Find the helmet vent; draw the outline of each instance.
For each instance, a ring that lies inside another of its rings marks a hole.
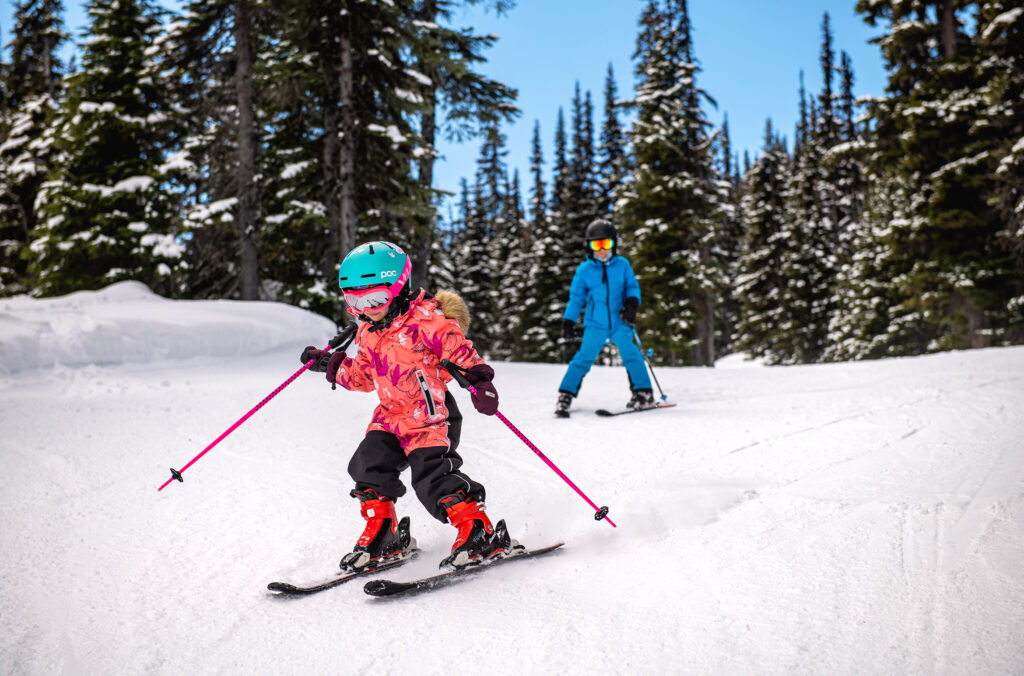
[[[369,273],[361,275],[361,278],[369,278],[376,277],[376,273]]]
[[[369,246],[369,252],[371,255],[375,253],[374,252],[373,246],[371,243]]]

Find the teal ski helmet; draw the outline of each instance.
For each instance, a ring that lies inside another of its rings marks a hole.
[[[344,257],[339,270],[339,288],[344,292],[352,313],[358,315],[367,307],[375,307],[390,304],[408,283],[411,275],[411,259],[399,246],[389,242],[375,241],[358,245]],[[371,299],[365,297],[364,291],[372,288],[385,286],[386,293],[383,297]],[[359,303],[361,297],[366,303]]]

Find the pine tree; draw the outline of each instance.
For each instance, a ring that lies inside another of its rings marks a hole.
[[[520,344],[519,353],[523,359],[534,361],[564,361],[560,341],[561,321],[573,273],[579,262],[580,234],[572,232],[572,226],[568,225],[571,206],[570,187],[570,166],[568,158],[568,141],[563,110],[559,108],[555,131],[552,182],[548,213],[541,224],[535,222],[532,237],[532,245],[527,285],[530,304],[526,312],[533,323],[526,327]]]
[[[716,246],[719,251],[724,270],[721,287],[716,290],[719,298],[715,321],[715,354],[726,354],[732,351],[737,327],[740,317],[740,305],[736,294],[735,281],[741,273],[740,258],[744,234],[741,200],[742,196],[739,173],[734,161],[727,114],[718,135],[717,170],[727,194],[729,209],[723,212],[723,221],[717,225],[718,238]]]
[[[691,363],[706,365],[714,364],[716,290],[724,284],[725,267],[717,252],[718,227],[728,209],[728,190],[716,175],[708,122],[699,103],[710,98],[695,82],[699,67],[694,58],[686,0],[666,0],[664,8],[652,0],[643,12],[637,46],[637,91],[630,104],[638,113],[630,134],[636,171],[624,188],[621,200],[622,246],[631,257],[646,301],[640,305],[639,327],[652,330],[643,343],[655,351],[656,359],[672,364]]]
[[[570,123],[572,134],[572,140],[563,187],[564,192],[562,200],[562,230],[567,242],[574,239],[577,243],[582,241],[583,234],[588,224],[600,216],[604,215],[604,211],[598,205],[593,129],[592,108],[589,92],[583,97],[578,81],[575,86]],[[572,265],[570,261],[565,262]]]
[[[477,172],[468,213],[463,216],[465,227],[454,254],[465,276],[458,288],[470,311],[474,321],[473,338],[475,347],[484,354],[490,355],[496,350],[503,355],[511,354],[512,346],[502,325],[498,298],[499,272],[515,244],[506,239],[507,178],[505,138],[495,123],[487,129],[477,162]]]
[[[52,137],[45,134],[46,125],[58,105],[63,65],[56,51],[68,36],[63,30],[62,17],[63,7],[60,0],[26,0],[14,4],[14,39],[10,42],[11,63],[4,64],[0,102],[0,296],[29,292],[25,248],[36,225],[36,196],[53,159]]]
[[[823,37],[820,61],[824,86],[816,101],[801,102],[801,120],[806,126],[799,130],[801,145],[795,159],[787,190],[785,223],[782,237],[792,245],[781,270],[789,282],[782,290],[779,296],[781,328],[788,336],[787,341],[776,341],[773,359],[781,362],[812,363],[820,360],[827,346],[830,326],[834,316],[836,275],[841,265],[842,227],[841,164],[827,159],[830,151],[839,144],[841,125],[835,114],[833,83],[835,69],[829,15],[825,13],[822,26]]]
[[[439,132],[446,140],[464,140],[481,135],[488,125],[511,121],[520,114],[514,103],[517,93],[515,89],[481,74],[474,69],[476,65],[484,62],[483,51],[494,44],[496,37],[492,35],[477,36],[466,30],[457,30],[444,24],[451,21],[453,8],[460,3],[444,0],[419,0],[413,7],[413,22],[410,42],[414,57],[413,67],[419,75],[419,88],[424,104],[420,113],[420,130],[423,146],[416,158],[416,173],[419,187],[430,197],[433,190],[433,165],[437,157],[436,137]],[[415,260],[413,277],[414,283],[426,284],[425,272],[429,264],[429,253],[433,238],[434,208],[422,210],[412,221],[408,239]],[[514,3],[503,0],[490,0],[489,5],[499,15],[509,10]]]
[[[834,311],[830,320],[828,335],[822,358],[826,360],[845,360],[864,356],[858,352],[862,347],[871,350],[869,337],[865,343],[862,339],[886,328],[879,323],[878,301],[880,289],[872,265],[880,250],[878,237],[872,223],[864,220],[864,210],[867,172],[864,165],[865,143],[863,136],[858,133],[854,120],[853,72],[849,56],[843,51],[840,70],[841,91],[837,119],[839,126],[839,142],[829,149],[826,159],[831,178],[837,216],[838,233],[835,246],[837,263],[834,294]]]
[[[789,160],[785,145],[768,120],[765,129],[762,154],[745,174],[741,214],[745,234],[736,284],[736,293],[741,306],[741,318],[738,325],[736,348],[753,356],[764,357],[773,363],[782,360],[788,352],[788,327],[780,305],[780,298],[790,282],[782,271],[791,252],[784,238],[786,212],[785,207]]]
[[[547,206],[545,185],[543,178],[542,167],[544,162],[541,142],[540,127],[539,121],[535,121],[531,143],[530,167],[532,180],[529,215],[533,229],[540,229],[545,221]]]
[[[987,201],[994,207],[1003,226],[996,234],[995,251],[1007,256],[1005,288],[999,292],[993,303],[993,343],[1024,344],[1024,141],[1024,66],[1024,14],[1017,1],[989,1],[980,4],[977,16],[980,66],[985,84],[978,93],[985,99],[994,103],[985,110],[984,126],[992,140],[995,181]]]
[[[1019,285],[1013,254],[1000,240],[1006,224],[992,198],[1000,148],[1007,143],[987,121],[994,102],[979,95],[990,83],[992,60],[976,34],[969,33],[958,18],[961,4],[927,0],[904,3],[860,1],[856,7],[869,23],[888,20],[891,32],[878,39],[889,70],[888,97],[872,101],[869,110],[873,125],[871,153],[872,180],[902,186],[898,193],[873,187],[869,194],[897,194],[908,201],[894,208],[906,215],[885,231],[885,258],[877,266],[891,270],[891,283],[898,302],[888,309],[890,327],[885,336],[890,353],[909,354],[952,348],[982,347],[991,344],[993,336],[1010,327],[1007,308]],[[986,30],[979,22],[973,29]]]
[[[550,335],[550,329],[553,297],[545,294],[556,293],[547,283],[551,276],[545,274],[543,259],[536,258],[553,243],[554,237],[549,227],[546,192],[542,169],[544,163],[541,141],[539,121],[535,121],[532,140],[530,166],[532,181],[529,216],[529,236],[524,244],[526,255],[523,260],[524,288],[521,300],[521,330],[516,339],[516,348],[511,358],[522,361],[534,361],[555,360],[557,336]]]
[[[67,98],[53,124],[54,146],[59,154],[37,201],[42,205],[42,218],[33,232],[31,269],[36,293],[50,295],[99,287],[121,280],[136,279],[165,294],[175,291],[171,274],[182,254],[175,238],[172,197],[163,189],[162,159],[169,145],[166,94],[150,49],[161,31],[157,9],[143,0],[94,0],[89,4],[90,38],[84,48],[81,71],[68,78]]]
[[[622,184],[628,168],[627,163],[624,132],[618,118],[617,88],[611,63],[609,64],[605,81],[604,96],[604,120],[601,128],[600,139],[596,149],[597,163],[597,216],[614,220],[614,199]]]
[[[190,2],[183,17],[172,25],[166,43],[173,68],[171,82],[182,124],[181,141],[173,165],[178,181],[183,187],[186,258],[188,264],[187,293],[193,297],[231,297],[251,300],[260,297],[261,272],[260,253],[261,226],[268,213],[261,203],[265,177],[274,175],[265,164],[268,155],[261,151],[268,118],[261,113],[265,102],[258,93],[266,89],[260,75],[266,47],[266,27],[276,23],[259,4],[242,0],[218,0],[214,2]]]
[[[505,204],[503,208],[505,224],[492,251],[503,257],[495,261],[498,274],[495,283],[497,315],[496,324],[500,327],[494,352],[496,357],[507,360],[517,354],[524,333],[530,325],[531,318],[526,311],[525,300],[529,295],[529,258],[531,251],[531,231],[523,210],[519,174],[516,170],[505,192]]]

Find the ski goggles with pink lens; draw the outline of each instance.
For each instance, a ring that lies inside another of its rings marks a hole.
[[[352,314],[360,315],[370,310],[387,308],[395,298],[389,284],[376,284],[371,286],[344,289],[344,297]]]

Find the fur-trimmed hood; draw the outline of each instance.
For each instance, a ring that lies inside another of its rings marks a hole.
[[[434,297],[438,304],[438,306],[445,316],[456,320],[463,334],[468,334],[468,330],[471,322],[470,314],[467,305],[459,295],[453,291],[447,290],[443,290],[436,293]]]

